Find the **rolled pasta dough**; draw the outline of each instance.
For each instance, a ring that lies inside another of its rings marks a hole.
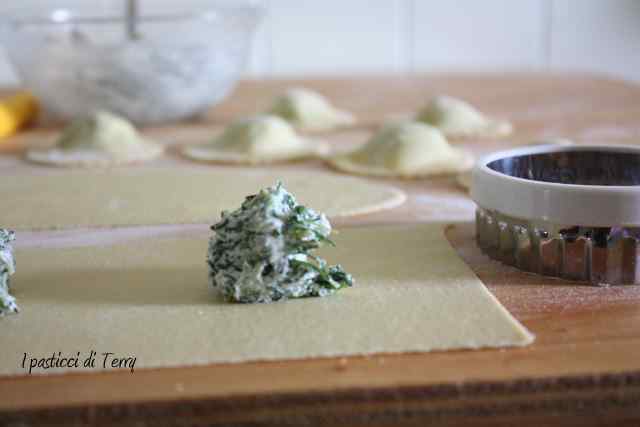
[[[212,223],[218,219],[221,210],[236,208],[246,195],[273,184],[279,180],[298,196],[300,202],[315,208],[331,217],[356,215],[394,207],[404,202],[405,194],[394,188],[357,179],[315,172],[256,171],[238,168],[211,170],[184,168],[136,168],[127,170],[99,171],[79,171],[33,175],[14,175],[9,179],[0,179],[0,198],[11,201],[10,206],[0,210],[0,224],[16,229],[39,229],[194,223]]]
[[[227,303],[208,291],[205,261],[207,238],[149,239],[101,247],[18,250],[16,255],[23,269],[15,277],[15,293],[22,303],[22,314],[3,319],[0,334],[3,350],[0,354],[0,374],[25,374],[19,363],[25,352],[31,356],[49,356],[53,348],[63,351],[107,351],[137,358],[136,369],[269,359],[294,359],[316,357],[527,345],[534,337],[497,301],[457,255],[444,236],[442,224],[342,229],[335,239],[338,246],[320,254],[332,263],[339,263],[354,274],[357,285],[328,298],[311,298],[271,304],[251,305]],[[55,369],[45,373],[63,372]]]

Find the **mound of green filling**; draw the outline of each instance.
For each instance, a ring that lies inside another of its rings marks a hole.
[[[340,289],[353,285],[353,278],[338,265],[329,267],[324,260],[310,253],[325,243],[334,245],[329,238],[331,226],[326,216],[296,203],[295,198],[279,183],[275,186],[261,190],[258,194],[247,197],[239,209],[232,212],[222,212],[221,220],[210,228],[216,233],[210,239],[208,251],[209,279],[212,286],[220,291],[226,300],[247,303],[266,303],[291,298],[329,295]]]
[[[13,256],[11,243],[15,238],[15,232],[0,228],[0,316],[18,311],[18,306],[16,305],[15,298],[9,294],[9,276],[15,273],[15,262]]]

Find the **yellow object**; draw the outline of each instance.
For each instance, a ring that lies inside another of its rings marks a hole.
[[[0,139],[5,138],[14,134],[21,128],[26,125],[36,117],[38,110],[38,106],[37,101],[34,96],[27,92],[20,92],[0,100]]]

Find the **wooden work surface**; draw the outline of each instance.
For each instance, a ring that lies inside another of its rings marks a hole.
[[[430,180],[390,181],[410,194],[407,204],[394,210],[343,221],[341,225],[434,221],[453,223],[447,235],[462,257],[503,304],[537,336],[535,343],[527,348],[444,352],[217,365],[104,373],[0,378],[0,425],[118,425],[122,426],[199,425],[466,425],[491,426],[514,425],[638,425],[640,421],[640,287],[596,288],[522,273],[487,259],[473,243],[473,204],[451,177]],[[556,136],[570,137],[581,143],[640,143],[640,86],[586,75],[511,74],[501,75],[458,75],[412,77],[379,77],[294,81],[244,81],[226,102],[206,115],[183,126],[148,129],[149,134],[177,142],[207,137],[213,128],[235,117],[263,110],[273,95],[291,85],[315,88],[363,119],[362,128],[321,136],[333,143],[348,146],[362,141],[385,117],[406,115],[423,104],[432,94],[445,93],[467,99],[489,114],[512,119],[517,132],[507,141],[470,140],[459,143],[477,154],[530,141],[534,138]],[[26,145],[49,139],[53,130],[40,129],[21,134],[4,146],[8,153],[0,167],[22,168],[16,154]],[[316,161],[279,168],[321,168]]]

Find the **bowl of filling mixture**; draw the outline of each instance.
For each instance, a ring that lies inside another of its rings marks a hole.
[[[212,1],[199,11],[172,9],[170,13],[144,13],[136,0],[122,2],[119,12],[96,15],[81,11],[59,9],[43,12],[41,16],[17,16],[0,22],[0,39],[23,86],[35,94],[47,112],[56,117],[67,120],[97,110],[105,110],[125,117],[140,124],[174,121],[199,114],[221,101],[228,95],[243,72],[256,29],[265,11],[260,3],[253,1]]]

